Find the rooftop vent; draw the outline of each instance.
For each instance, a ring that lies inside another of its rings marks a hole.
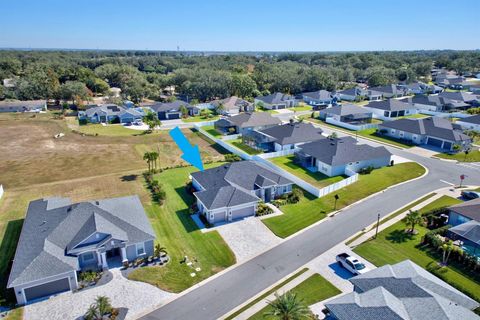
[[[41,224],[39,226],[45,225],[47,222],[46,220],[43,220]]]
[[[95,201],[95,204],[98,205],[99,205],[99,201]]]

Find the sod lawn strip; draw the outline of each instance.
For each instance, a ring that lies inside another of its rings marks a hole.
[[[415,162],[406,162],[390,167],[385,167],[373,170],[370,174],[360,175],[358,181],[335,192],[339,197],[337,204],[337,210],[341,209],[366,197],[393,185],[419,177],[425,173],[425,168]],[[285,214],[262,220],[263,223],[279,237],[284,238],[289,236],[322,219],[329,213],[333,211],[335,201],[332,193],[321,198],[317,198],[304,191],[304,196],[298,203],[281,206],[280,210]]]
[[[337,295],[342,292],[319,274],[314,274],[289,291],[297,295],[297,299],[299,299],[305,306],[309,306],[332,297]],[[273,320],[277,318],[271,316],[267,316],[264,314],[272,310],[271,306],[267,305],[267,306],[259,311],[249,318],[249,320],[256,320],[269,319]],[[280,295],[284,292],[279,292]]]
[[[211,135],[216,138],[221,138],[222,136],[222,134],[218,131],[217,131],[213,125],[209,125],[211,126],[203,126],[202,129]]]
[[[446,267],[440,267],[439,263],[442,259],[442,253],[429,247],[420,246],[420,243],[422,238],[428,230],[427,228],[420,226],[415,227],[419,234],[413,235],[404,232],[409,227],[404,222],[400,221],[379,233],[376,239],[372,239],[358,246],[354,250],[355,253],[379,267],[388,264],[394,264],[409,259],[445,281],[454,287],[468,295],[475,300],[480,301],[480,277],[478,274],[468,270],[462,265],[451,259]]]
[[[226,142],[239,149],[245,152],[250,155],[255,155],[263,153],[261,150],[258,150],[251,147],[243,143],[241,139],[234,139],[232,140],[227,140]]]
[[[233,319],[251,307],[275,292],[276,291],[287,284],[307,271],[308,271],[308,268],[304,268],[299,271],[280,283],[250,302],[227,317],[226,316],[225,320],[231,320]]]
[[[412,203],[396,211],[385,218],[380,220],[379,226],[380,225],[381,225],[410,209],[416,206],[437,194],[435,193],[431,193]],[[362,236],[367,232],[372,230],[376,227],[374,226],[373,226],[368,230],[360,233],[346,242],[346,245],[348,245],[356,240]]]
[[[219,119],[219,115],[211,117],[199,116],[195,116],[182,119],[182,122],[187,123],[198,122],[215,121]]]
[[[435,156],[443,159],[454,160],[461,162],[480,162],[480,151],[478,150],[472,150],[474,151],[470,151],[466,156],[464,152],[461,152],[453,154],[440,153],[435,155]]]
[[[273,163],[285,170],[291,173],[318,188],[322,188],[334,183],[338,182],[344,179],[344,176],[338,176],[330,177],[319,172],[312,172],[305,168],[294,163],[294,158],[293,154],[288,156],[285,156],[268,159]]]
[[[166,199],[164,205],[153,204],[145,209],[156,234],[158,243],[166,248],[171,260],[168,264],[162,267],[146,267],[140,268],[130,273],[129,279],[147,282],[169,292],[180,292],[224,269],[235,263],[235,256],[218,232],[214,231],[202,233],[190,216],[188,208],[194,202],[194,197],[186,191],[185,184],[189,181],[188,176],[195,170],[192,166],[167,170],[155,175],[166,194]],[[198,260],[188,267],[186,263],[181,263],[185,255],[192,261]],[[209,168],[217,166],[222,163],[205,165]],[[198,266],[202,271],[194,271]],[[194,278],[189,274],[195,273]]]

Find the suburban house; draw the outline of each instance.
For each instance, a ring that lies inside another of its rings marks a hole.
[[[431,84],[431,85],[421,82],[415,82],[407,84],[403,85],[399,85],[405,89],[407,94],[421,95],[426,94],[434,94],[442,92],[444,89],[441,87]]]
[[[386,99],[392,98],[401,97],[405,96],[407,93],[407,89],[401,86],[394,84],[390,84],[390,85],[374,87],[369,88],[369,91],[370,90],[381,93],[382,97]]]
[[[370,123],[372,120],[373,113],[370,111],[361,107],[351,104],[341,105],[335,106],[321,110],[319,115],[320,119],[325,120],[328,118],[331,118],[336,121],[347,123],[357,124]]]
[[[356,101],[364,98],[365,97],[364,90],[358,87],[353,87],[355,88],[351,88],[339,91],[336,92],[336,96],[341,100],[348,101]]]
[[[0,112],[36,112],[36,113],[47,110],[47,104],[46,100],[32,100],[28,101],[0,101]]]
[[[461,241],[461,246],[464,251],[476,256],[480,258],[480,199],[474,199],[449,207],[449,212],[448,225],[452,226],[447,232],[447,237],[455,241]]]
[[[13,288],[18,304],[24,304],[43,297],[69,290],[77,290],[77,272],[108,268],[110,263],[120,264],[153,254],[155,234],[146,215],[138,196],[124,197],[72,204],[68,198],[57,198],[41,199],[30,202],[23,225],[8,281],[7,288]]]
[[[278,93],[279,92],[264,96],[255,97],[254,102],[255,106],[260,106],[265,109],[274,110],[295,107],[298,103],[294,97],[290,95],[286,94]]]
[[[295,162],[313,172],[319,172],[328,176],[351,175],[367,167],[381,168],[390,164],[392,154],[384,147],[374,147],[364,144],[357,144],[356,140],[352,137],[345,137],[343,138],[332,138],[319,140],[299,146],[297,151],[295,151]]]
[[[480,94],[480,86],[478,85],[473,85],[475,86],[470,86],[470,89],[469,90],[474,94]]]
[[[438,117],[428,117],[430,118],[416,119],[402,119],[386,122],[379,124],[378,129],[381,134],[394,138],[408,141],[411,143],[418,145],[428,145],[440,148],[446,151],[454,151],[454,145],[458,145],[463,148],[468,147],[471,143],[471,138],[463,133],[459,126],[451,123],[449,120]]]
[[[329,91],[325,90],[318,90],[320,91],[309,92],[303,93],[302,96],[303,101],[308,104],[312,106],[314,110],[318,110],[336,103],[337,99],[338,98]]]
[[[471,106],[476,107],[480,106],[480,97],[474,94],[467,92],[443,92],[438,94],[438,96],[447,99],[456,101],[463,102]]]
[[[405,101],[412,104],[420,112],[424,111],[443,112],[447,112],[451,111],[469,109],[470,105],[465,103],[462,101],[458,101],[445,98],[438,95],[417,95],[412,97],[408,97]]]
[[[143,110],[139,108],[135,108],[127,109],[114,104],[104,104],[106,105],[95,106],[83,111],[78,111],[78,119],[87,121],[91,123],[112,123],[116,122],[121,123],[126,123],[133,122],[136,120],[140,120],[143,118],[144,114]]]
[[[301,144],[325,138],[322,134],[322,130],[313,126],[311,123],[297,122],[296,124],[292,119],[290,123],[276,126],[260,130],[253,130],[246,133],[241,137],[244,143],[254,148],[269,152],[293,149]]]
[[[460,76],[453,76],[447,75],[445,76],[437,77],[435,81],[437,85],[444,88],[448,88],[456,90],[460,90],[464,89],[465,86],[468,86],[468,83],[466,82],[464,77]]]
[[[475,115],[460,119],[455,122],[456,124],[461,126],[464,130],[471,130],[480,132],[480,114],[476,114],[478,115]]]
[[[199,109],[194,107],[190,105],[186,102],[180,100],[176,100],[172,102],[164,102],[146,103],[141,106],[148,107],[154,111],[157,115],[159,120],[166,120],[179,119],[183,116],[186,116],[187,114],[183,114],[182,111],[183,107],[187,108],[187,113],[190,115],[195,115],[199,114]]]
[[[266,112],[248,112],[246,113],[242,113],[235,116],[220,119],[215,122],[214,126],[218,131],[226,134],[230,133],[243,134],[249,131],[254,130],[260,130],[264,129],[281,124],[281,120],[273,116]]]
[[[265,167],[255,162],[249,161],[240,161],[205,170],[192,173],[192,185],[197,191],[193,193],[197,200],[197,206],[200,214],[204,216],[211,223],[216,223],[235,220],[255,215],[257,207],[259,201],[269,202],[275,198],[291,191],[293,182]]]
[[[402,100],[392,99],[381,101],[373,101],[362,107],[372,112],[374,117],[384,120],[391,120],[394,118],[417,114],[419,110],[412,104]]]
[[[230,115],[230,116],[239,114],[241,112],[254,112],[254,105],[247,101],[235,96],[232,96],[225,99],[219,100],[215,100],[211,102],[212,106],[216,109],[219,105],[223,105],[223,109],[220,113],[224,115]]]
[[[325,305],[329,315],[328,319],[344,320],[397,319],[422,320],[435,320],[480,319],[473,311],[480,304],[408,259],[393,265],[385,265],[360,275],[353,277],[349,280],[354,286],[353,292],[342,295],[329,301]]]
[[[372,101],[378,101],[382,100],[383,96],[383,94],[382,92],[371,89],[364,89],[362,95],[366,97],[367,100]]]
[[[449,215],[448,224],[452,226],[457,226],[473,220],[480,222],[480,199],[479,198],[461,203],[448,207],[449,212],[448,215]]]

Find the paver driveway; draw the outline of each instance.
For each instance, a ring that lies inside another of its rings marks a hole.
[[[142,282],[131,281],[123,277],[119,269],[110,269],[113,275],[113,279],[104,285],[75,293],[70,292],[66,292],[46,300],[31,304],[26,306],[24,320],[65,320],[76,319],[84,314],[97,296],[105,296],[110,297],[113,307],[124,307],[129,309],[127,315],[126,319],[136,319],[144,312],[156,305],[166,301],[174,295]]]
[[[282,240],[276,236],[256,217],[251,217],[241,220],[215,227],[227,243],[236,256],[237,263],[246,261],[280,243]]]

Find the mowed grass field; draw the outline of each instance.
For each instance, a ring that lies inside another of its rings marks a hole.
[[[155,176],[165,190],[167,197],[163,206],[152,204],[147,211],[152,225],[157,235],[157,242],[166,247],[172,261],[164,267],[146,267],[135,270],[129,275],[129,279],[144,281],[171,292],[180,292],[191,286],[228,267],[235,263],[235,256],[218,232],[214,231],[202,233],[190,216],[188,208],[194,201],[194,197],[186,191],[185,187],[189,175],[195,170],[192,166],[167,170]],[[191,267],[181,262],[186,255],[190,261],[195,261]],[[205,165],[206,168],[217,166],[222,163]],[[196,273],[195,277],[189,276],[192,272]],[[198,266],[202,271],[195,271]]]
[[[145,151],[157,151],[160,155],[158,166],[164,168],[184,164],[180,157],[181,153],[166,132],[158,132],[150,135],[130,136],[100,136],[90,137],[72,133],[64,119],[56,119],[53,113],[37,114],[0,114],[0,183],[5,187],[5,193],[0,202],[0,304],[5,303],[5,286],[28,204],[31,200],[55,196],[70,197],[73,202],[131,195],[135,194],[139,195],[153,225],[161,223],[159,211],[177,218],[176,211],[170,212],[167,206],[162,209],[151,203],[151,197],[145,188],[142,173],[148,165],[142,160]],[[215,260],[210,264],[205,262],[205,277],[231,263],[231,252],[219,235],[215,240],[209,240],[215,235],[207,235],[205,239],[208,247],[207,259],[214,250],[227,252],[226,262]],[[193,144],[199,144],[204,161],[216,161],[224,159],[224,150],[200,137],[197,133],[185,129],[185,134]],[[182,223],[169,223],[169,227],[175,226],[182,229],[170,230],[170,234],[164,233],[158,238],[163,240],[170,237],[163,245],[168,247],[177,240],[171,239],[186,230],[187,226]],[[194,241],[200,243],[195,247],[185,244],[186,251],[193,256],[200,256],[203,238],[199,237]],[[64,133],[65,137],[58,139],[52,138],[56,133]],[[188,283],[193,283],[204,278],[202,274]],[[185,175],[181,179],[183,184],[189,176]],[[210,265],[216,265],[214,269],[208,269]],[[175,290],[181,286],[170,286]]]
[[[158,161],[159,167],[168,167],[178,165],[183,163],[180,157],[181,153],[165,130],[150,134],[131,136],[84,136],[74,133],[67,127],[66,120],[55,120],[51,113],[37,115],[33,119],[31,114],[0,114],[0,182],[7,189],[48,182],[60,181],[83,177],[143,170],[147,167],[142,155],[146,151],[157,151],[160,156]],[[219,150],[190,130],[183,131],[192,144],[198,144],[204,161],[214,161],[223,160],[223,156]],[[64,138],[54,139],[54,134],[65,133]],[[130,130],[125,128],[119,129]]]
[[[280,238],[285,238],[322,219],[329,213],[334,210],[334,194],[338,194],[339,198],[336,209],[340,209],[357,201],[382,190],[390,186],[419,177],[425,173],[425,169],[417,163],[407,162],[390,167],[386,167],[374,170],[369,174],[360,176],[358,181],[329,195],[321,198],[317,198],[304,191],[304,196],[299,203],[281,206],[280,209],[285,214],[263,220],[261,221]]]

